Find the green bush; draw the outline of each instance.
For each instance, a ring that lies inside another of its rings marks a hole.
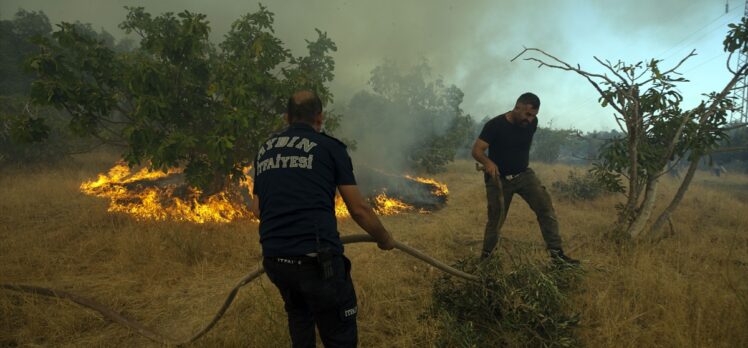
[[[557,197],[571,201],[592,200],[611,192],[606,187],[593,173],[587,172],[583,175],[579,175],[574,171],[570,171],[566,181],[557,181],[552,183],[552,187],[555,191]]]
[[[535,160],[546,163],[554,163],[558,161],[564,147],[570,145],[574,130],[543,128],[538,128],[537,132],[535,133],[530,155],[533,160]]]
[[[500,347],[504,346],[561,347],[574,347],[580,344],[573,331],[579,320],[577,315],[569,311],[565,293],[574,287],[582,275],[578,268],[525,263],[515,264],[512,270],[504,270],[499,259],[493,258],[481,263],[474,259],[460,261],[456,267],[481,277],[477,283],[444,275],[433,286],[433,303],[428,317],[435,319],[439,326],[438,347]]]
[[[61,112],[49,107],[40,107],[31,105],[26,98],[0,96],[0,166],[12,164],[50,163],[68,158],[71,153],[80,152],[92,147],[92,141],[75,137],[71,133],[64,125],[69,118]],[[45,124],[39,121],[44,118]]]

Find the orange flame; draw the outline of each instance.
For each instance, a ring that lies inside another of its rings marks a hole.
[[[407,175],[405,177],[412,180],[427,184],[431,184],[434,188],[432,191],[433,194],[439,196],[447,196],[449,192],[446,184],[441,183],[433,179],[420,177],[416,177]]]
[[[344,201],[340,195],[336,195],[335,198],[335,206],[334,208],[336,217],[341,218],[350,217],[350,215],[349,211],[348,211]]]
[[[149,171],[146,167],[133,174],[126,164],[119,162],[106,175],[100,174],[96,181],[89,181],[81,184],[80,189],[87,194],[111,199],[108,212],[121,212],[131,214],[138,219],[190,221],[195,223],[218,222],[227,222],[240,218],[249,218],[253,216],[246,206],[232,202],[223,192],[209,197],[204,201],[197,200],[202,191],[194,189],[189,189],[184,198],[175,197],[174,192],[175,186],[157,187],[147,187],[141,190],[128,190],[127,184],[137,185],[139,181],[158,179],[181,171],[173,170],[166,172]],[[251,190],[251,182],[241,184]]]
[[[399,200],[389,197],[384,193],[379,195],[374,198],[375,207],[374,209],[378,214],[383,215],[394,215],[402,212],[414,210],[414,207],[407,204]]]
[[[414,207],[394,198],[392,198],[383,193],[378,195],[371,200],[375,212],[380,215],[394,215],[409,211],[415,211]],[[350,217],[350,214],[341,196],[336,195],[335,200],[335,213],[336,217],[341,218]]]
[[[182,173],[180,169],[172,169],[167,172],[151,171],[145,168],[133,173],[124,162],[118,162],[105,174],[99,174],[97,179],[82,183],[80,187],[82,192],[94,196],[110,198],[109,212],[120,212],[130,214],[141,220],[167,220],[186,221],[195,223],[218,222],[222,223],[244,218],[257,220],[249,210],[246,204],[232,200],[226,192],[219,193],[202,200],[198,199],[202,192],[196,189],[187,189],[182,198],[175,194],[176,185],[153,186],[142,188],[140,183],[145,180],[156,180],[174,174]],[[412,206],[382,193],[369,200],[378,215],[390,215],[417,210]],[[432,179],[406,176],[409,179],[433,185],[432,194],[447,196],[447,186]],[[351,217],[342,198],[336,194],[335,201],[335,215],[339,218]],[[253,183],[249,172],[252,167],[244,167],[245,179],[240,183],[240,187],[251,197]]]

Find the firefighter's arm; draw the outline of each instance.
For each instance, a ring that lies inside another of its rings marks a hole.
[[[364,199],[356,185],[339,185],[338,190],[345,203],[348,210],[355,222],[370,235],[375,239],[380,249],[385,250],[390,250],[394,248],[395,242],[391,234],[385,228],[377,216],[372,209]]]
[[[259,197],[258,195],[254,195],[250,206],[250,210],[259,220],[260,214]]]
[[[489,148],[489,144],[482,139],[478,138],[475,142],[472,149],[471,153],[474,159],[482,164],[484,168],[485,172],[495,178],[499,173],[498,168],[494,162],[490,160],[486,154],[486,150]]]

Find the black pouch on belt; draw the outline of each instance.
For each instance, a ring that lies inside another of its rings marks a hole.
[[[329,249],[325,248],[325,249],[319,251],[317,256],[318,262],[323,279],[329,279],[334,276],[333,261],[333,255]]]

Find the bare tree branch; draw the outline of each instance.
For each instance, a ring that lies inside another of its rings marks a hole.
[[[614,118],[619,127],[624,133],[628,133],[627,129],[621,124],[621,121],[626,121],[621,118],[622,117],[617,116]]]
[[[609,84],[613,85],[615,84],[611,79],[604,75],[596,74],[585,71],[578,67],[574,67],[554,56],[540,49],[534,48],[526,48],[521,52],[510,61],[514,61],[528,51],[535,51],[549,58],[558,63],[559,64],[552,64],[537,58],[532,57],[524,59],[528,61],[534,61],[540,64],[539,67],[545,66],[550,68],[554,68],[567,71],[573,71],[586,78],[604,99],[606,99],[609,105],[610,105],[619,112],[623,114],[623,109],[616,105],[614,100],[606,96],[604,91],[599,86],[592,78],[597,78],[602,80]]]
[[[734,71],[733,71],[731,66],[730,65],[731,60],[732,58],[733,52],[730,52],[726,61],[726,66],[727,70],[731,72],[734,75],[738,74]]]
[[[696,56],[695,50],[692,50],[692,51],[678,62],[675,66],[668,70],[664,72],[660,72],[662,76],[667,75],[673,72],[677,69],[687,60],[692,57]],[[641,84],[645,84],[651,82],[656,79],[653,77],[641,83]]]
[[[605,62],[604,62],[594,55],[593,57],[597,62],[605,67],[612,73],[619,78],[624,85],[628,86],[629,82],[629,80],[622,76],[618,73],[610,62],[606,60]]]

